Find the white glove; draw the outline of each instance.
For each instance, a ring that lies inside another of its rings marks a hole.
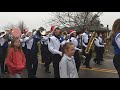
[[[33,35],[35,35],[37,32],[38,31],[34,31]]]
[[[59,55],[62,56],[62,52],[60,52]]]
[[[82,52],[82,49],[79,49],[79,52]]]

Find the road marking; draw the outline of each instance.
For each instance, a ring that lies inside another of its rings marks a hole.
[[[80,67],[81,70],[87,70],[100,72],[104,72],[113,73],[117,73],[117,71],[115,70],[106,69],[96,68],[89,69],[89,68]]]
[[[88,69],[90,68],[80,67],[81,70],[86,70],[99,72],[100,72],[113,73],[115,73],[116,75],[117,71],[116,70],[106,69],[96,68]],[[44,64],[46,63],[39,62],[39,64]],[[50,65],[52,65],[51,63]]]
[[[42,63],[40,60],[39,64],[44,64],[46,63]]]

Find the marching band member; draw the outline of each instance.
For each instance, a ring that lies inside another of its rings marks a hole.
[[[0,63],[1,65],[0,66],[3,67],[2,64],[3,66],[2,62],[3,62],[2,56],[3,54],[2,49],[2,44],[1,46],[2,42],[3,37],[7,34],[5,32],[1,32],[0,35],[1,33],[0,38]]]
[[[27,50],[26,42],[22,42],[21,45],[22,43],[22,49],[25,55],[26,58],[26,48]],[[24,33],[21,35],[21,39],[24,39],[26,36]]]
[[[77,48],[78,46],[78,42],[76,36],[76,31],[75,30],[71,30],[69,31],[70,39],[68,41],[74,44],[75,48],[75,50],[76,50],[74,55],[76,66],[78,72],[80,67],[81,62],[79,54],[79,52],[82,52],[82,49]]]
[[[106,43],[104,43],[104,39],[102,34],[100,33],[99,37],[98,38],[100,42],[101,45],[106,45]],[[103,56],[105,49],[104,47],[106,46],[102,47],[101,47],[100,51],[101,57],[101,61],[105,61],[103,59]]]
[[[61,43],[62,48],[64,44],[68,42],[68,40],[67,36],[63,39],[65,40],[61,42]]]
[[[112,33],[111,37],[112,39],[112,44],[114,48],[114,54],[115,54],[113,59],[113,63],[118,73],[120,79],[120,19],[117,19],[114,23],[112,27]]]
[[[3,76],[5,72],[6,72],[7,68],[5,64],[5,59],[7,54],[8,44],[9,46],[9,41],[11,41],[11,37],[10,39],[9,34],[8,32],[4,32],[4,33],[1,37],[0,41],[1,47],[1,53],[2,51],[1,55],[2,53],[1,58],[1,72]]]
[[[61,42],[61,46],[63,46],[67,41],[68,43],[68,35],[66,31],[64,31],[62,37],[63,35],[63,41]]]
[[[101,53],[104,53],[100,50],[103,50],[104,46],[105,45],[101,43],[99,39],[98,33],[97,32],[96,37],[94,41],[95,47],[96,57],[93,61],[97,64],[101,65],[101,63],[100,63],[102,60],[103,54]]]
[[[41,30],[44,32],[42,33],[43,35],[41,37],[41,52],[42,62],[44,59],[45,65],[45,72],[50,73],[51,73],[49,69],[49,66],[52,61],[52,57],[51,59],[52,55],[48,49],[48,43],[49,37],[46,32],[43,31],[46,31],[45,29],[41,27]]]
[[[27,50],[26,42],[22,42],[22,49],[25,55],[26,58],[26,48]],[[29,31],[25,29],[22,34],[21,37],[21,39],[25,39],[26,37],[26,35]]]
[[[89,63],[92,56],[92,51],[91,49],[89,54],[87,54],[85,53],[85,49],[86,49],[90,39],[91,35],[88,30],[89,29],[85,29],[85,31],[82,36],[82,40],[83,38],[82,43],[83,49],[83,53],[86,58],[85,59],[84,65],[86,65],[86,69],[87,68],[91,69],[90,64],[91,63]]]
[[[78,48],[81,49],[82,49],[82,36],[83,32],[78,32],[78,37],[77,38],[78,44]],[[82,51],[80,54],[81,63],[83,63],[86,57],[82,54],[84,53]]]
[[[36,30],[35,33],[34,31],[32,35],[32,32],[30,32],[26,33],[27,37],[21,40],[21,42],[26,42],[27,47],[26,52],[26,62],[28,63],[26,63],[28,74],[28,78],[36,78],[36,73],[38,65],[38,57],[37,59],[38,47],[37,43],[39,40],[37,35],[36,34]]]
[[[45,63],[46,57],[47,59],[46,54],[46,49],[48,42],[48,37],[46,35],[46,31],[45,33],[46,30],[42,27],[40,27],[40,29],[41,33],[45,34],[41,36],[41,43],[40,41],[41,47],[40,46],[41,51],[42,63]]]
[[[49,39],[48,46],[49,51],[53,54],[53,61],[54,75],[55,78],[60,78],[59,71],[59,63],[62,57],[62,52],[60,50],[60,46],[61,48],[60,43],[60,39],[59,41],[60,37],[60,31],[59,27],[53,26],[52,25],[50,32],[51,30],[52,35]]]

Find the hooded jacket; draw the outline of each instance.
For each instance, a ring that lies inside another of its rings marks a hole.
[[[17,50],[13,49],[15,48],[10,48],[10,49],[7,56],[6,60],[6,64],[8,67],[9,74],[10,72],[12,74],[21,73],[24,68],[25,68],[26,63],[26,59],[24,54],[23,51]]]

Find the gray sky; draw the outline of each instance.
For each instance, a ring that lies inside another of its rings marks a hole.
[[[50,13],[48,12],[0,12],[0,32],[4,26],[10,24],[17,24],[18,22],[23,20],[26,25],[29,29],[29,30],[36,29],[37,29],[41,26],[45,27],[47,29],[50,27],[46,27],[46,24],[45,26],[43,21],[47,21],[50,16]]]
[[[112,26],[115,20],[119,18],[120,18],[120,12],[103,12],[102,16],[100,18],[102,24],[103,22],[104,26],[110,25],[109,26],[109,28],[112,29]]]
[[[0,12],[0,31],[2,31],[3,26],[7,25],[13,23],[11,24],[16,24],[21,20],[23,20],[29,29],[29,30],[36,29],[37,29],[41,26],[45,27],[47,30],[51,29],[50,28],[50,26],[47,26],[46,28],[46,24],[45,26],[43,21],[47,21],[48,20],[50,16],[50,12]],[[106,26],[109,25],[110,30],[112,27],[113,22],[118,18],[120,18],[120,12],[104,12],[100,18],[101,22],[102,23]]]

